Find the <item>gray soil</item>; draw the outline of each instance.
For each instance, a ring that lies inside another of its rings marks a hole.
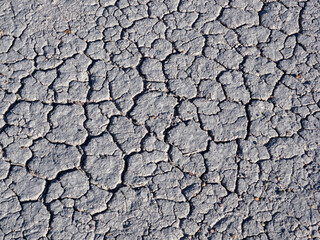
[[[0,239],[55,240],[143,240],[208,239],[293,240],[320,239],[320,0],[84,0],[0,0]]]

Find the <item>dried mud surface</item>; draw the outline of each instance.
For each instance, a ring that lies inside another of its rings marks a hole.
[[[320,0],[193,0],[3,0],[0,4],[0,239],[102,240],[107,239],[125,240],[226,239],[274,240],[285,239],[320,239]]]

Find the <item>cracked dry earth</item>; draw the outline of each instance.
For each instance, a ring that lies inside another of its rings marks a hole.
[[[62,239],[122,240],[221,239],[320,239],[320,0],[193,0],[1,0],[0,5],[0,220],[0,239]]]

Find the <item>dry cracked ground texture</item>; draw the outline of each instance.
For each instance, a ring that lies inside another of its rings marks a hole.
[[[193,0],[1,0],[0,8],[0,239],[69,239],[116,240],[155,239],[263,239],[320,239],[320,0]]]

